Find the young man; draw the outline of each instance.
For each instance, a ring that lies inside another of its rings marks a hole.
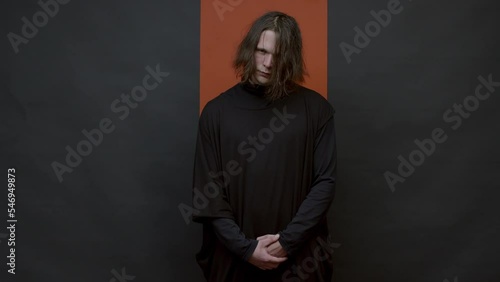
[[[295,19],[281,12],[269,12],[257,19],[239,46],[234,63],[235,69],[242,81],[207,103],[200,116],[195,158],[193,181],[193,205],[199,209],[192,219],[203,224],[203,245],[196,257],[208,281],[332,281],[331,251],[327,243],[328,229],[326,222],[326,214],[333,199],[336,181],[336,149],[334,123],[334,109],[321,95],[300,85],[304,80],[305,68],[302,53],[302,42],[300,30]]]

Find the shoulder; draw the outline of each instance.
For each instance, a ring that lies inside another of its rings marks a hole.
[[[327,99],[317,92],[311,89],[307,88],[303,86],[299,86],[298,94],[302,96],[305,104],[305,108],[310,119],[314,136],[316,139],[319,135],[327,125],[333,125],[334,119],[335,110],[333,106]]]
[[[234,93],[239,84],[236,84],[230,88],[211,99],[207,102],[203,108],[199,117],[198,126],[199,131],[203,134],[207,136],[212,136],[209,138],[214,138],[218,135],[221,118],[223,112],[229,96],[234,95]]]
[[[230,88],[219,94],[213,98],[208,101],[203,108],[201,113],[200,116],[200,121],[203,120],[213,120],[219,118],[221,113],[228,98],[228,97],[232,96],[238,86],[238,83]]]
[[[335,109],[331,103],[324,97],[319,93],[309,88],[302,86],[298,86],[297,93],[303,97],[305,101],[306,105],[312,114],[317,114],[320,118],[327,119],[331,118],[335,113]]]

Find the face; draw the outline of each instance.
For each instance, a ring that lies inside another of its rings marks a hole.
[[[274,31],[266,30],[261,34],[255,53],[255,59],[256,73],[254,74],[253,81],[258,84],[264,85],[269,82],[270,76],[272,70],[273,62],[273,57],[275,50],[276,39],[276,35]]]

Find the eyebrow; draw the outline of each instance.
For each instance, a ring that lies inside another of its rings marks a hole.
[[[262,51],[266,53],[273,54],[267,50],[266,49],[257,47],[256,50],[257,51]]]

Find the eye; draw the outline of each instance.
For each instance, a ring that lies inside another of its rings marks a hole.
[[[262,49],[257,49],[257,51],[258,53],[263,55],[266,54],[266,51]]]

